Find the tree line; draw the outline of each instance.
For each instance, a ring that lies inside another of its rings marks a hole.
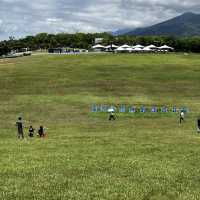
[[[71,48],[90,49],[92,45],[94,45],[95,38],[103,38],[103,45],[114,44],[119,45],[126,44],[133,45],[140,44],[145,46],[148,45],[153,44],[157,46],[161,46],[165,44],[174,47],[176,51],[193,52],[200,53],[200,36],[182,38],[170,36],[126,36],[128,35],[120,36],[114,36],[108,33],[77,33],[73,34],[63,33],[55,34],[41,33],[34,36],[29,36],[19,39],[15,39],[14,37],[10,37],[9,40],[1,41],[0,44],[0,56],[8,53],[12,50],[18,50],[24,48],[28,48],[33,51],[33,50],[66,47]]]

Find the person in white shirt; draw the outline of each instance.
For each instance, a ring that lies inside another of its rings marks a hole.
[[[180,117],[180,124],[184,121],[185,115],[186,114],[182,111],[181,110]]]

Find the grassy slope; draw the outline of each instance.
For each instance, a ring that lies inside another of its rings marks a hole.
[[[200,139],[196,133],[195,120],[199,113],[200,62],[199,55],[175,55],[90,55],[68,56],[36,56],[7,60],[0,60],[0,155],[0,199],[93,199],[200,199],[199,185],[200,181]],[[184,125],[180,126],[176,115],[135,117],[128,115],[121,115],[116,122],[108,123],[106,115],[89,115],[90,106],[94,103],[123,103],[139,105],[186,105],[192,110]],[[20,113],[35,126],[42,124],[48,127],[48,139],[42,141],[36,138],[20,141],[16,140],[16,130],[13,124]]]

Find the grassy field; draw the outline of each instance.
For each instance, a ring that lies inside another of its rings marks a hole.
[[[196,120],[200,113],[200,55],[194,54],[186,56],[182,54],[156,55],[111,55],[102,54],[98,55],[72,55],[66,56],[50,55],[44,55],[4,60],[0,60],[0,195],[0,199],[34,200],[59,200],[63,199],[86,200],[119,200],[133,199],[140,200],[191,200],[200,199],[200,137],[196,132]],[[181,125],[178,122],[178,114],[154,115],[149,115],[120,114],[115,122],[109,122],[107,114],[90,114],[90,108],[93,103],[100,104],[128,104],[152,106],[152,105],[187,106],[190,110],[185,123]],[[27,121],[26,126],[32,125],[37,129],[41,124],[48,127],[48,137],[44,139],[35,138],[31,139],[26,136],[26,140],[18,140],[14,124],[20,114]]]

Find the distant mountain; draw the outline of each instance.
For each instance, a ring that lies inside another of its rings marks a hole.
[[[131,31],[126,32],[125,35],[147,36],[158,35],[163,35],[182,36],[195,36],[200,35],[200,14],[196,14],[189,12],[188,13],[184,13],[184,14],[174,18],[158,24],[144,28],[138,28]]]
[[[116,36],[123,35],[132,31],[133,31],[133,28],[126,28],[124,29],[120,29],[113,32],[112,33],[113,36]]]

